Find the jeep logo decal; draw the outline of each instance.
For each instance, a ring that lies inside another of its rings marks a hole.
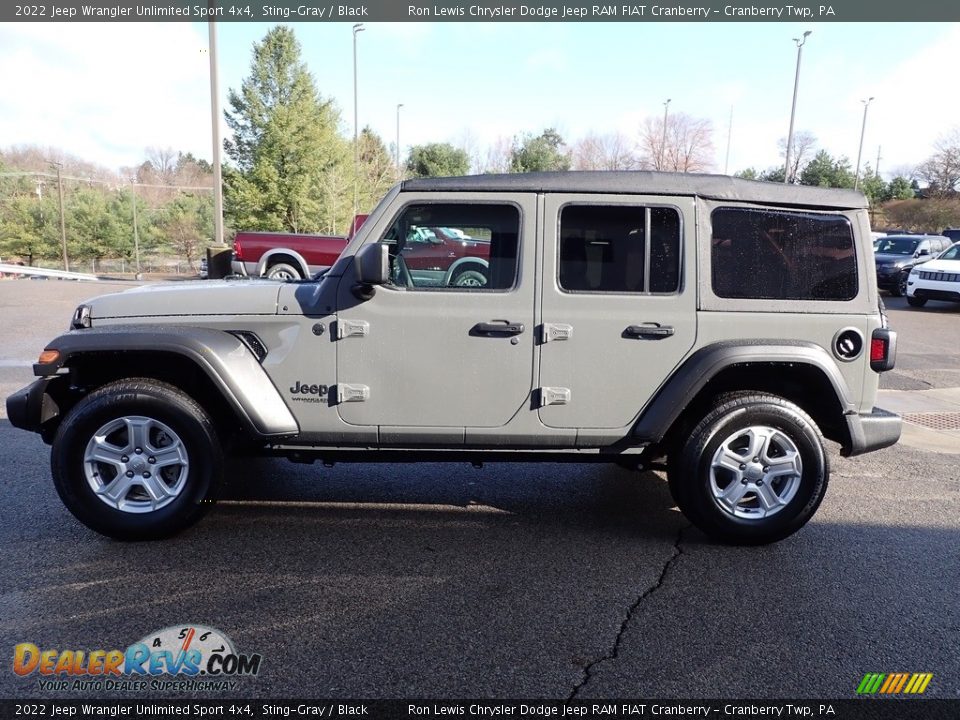
[[[295,395],[299,394],[310,395],[324,395],[328,393],[328,386],[324,384],[307,384],[297,380],[296,385],[289,388],[290,392]]]

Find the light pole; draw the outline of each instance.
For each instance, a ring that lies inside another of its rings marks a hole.
[[[138,221],[137,198],[136,186],[134,181],[131,185],[131,189],[133,208],[133,229],[135,248],[135,257],[136,267],[135,280],[142,280],[139,238]]]
[[[400,147],[400,109],[404,107],[403,102],[396,105],[396,162],[398,178],[401,174],[400,163],[400,158],[401,154]]]
[[[664,157],[666,152],[667,130],[668,109],[671,101],[669,97],[664,103],[664,114],[662,138],[660,153],[660,157],[658,170],[663,171],[664,169]]]
[[[358,94],[357,71],[357,37],[358,33],[364,31],[363,23],[357,23],[352,26],[353,40],[353,56],[354,124],[354,191],[353,216],[355,217],[358,211],[358,191],[359,169],[358,122]]]
[[[793,137],[796,105],[797,101],[800,68],[802,53],[802,48],[812,31],[805,31],[801,38],[792,38],[797,45],[797,57],[794,87],[789,127],[787,141],[784,183],[790,183],[792,179],[790,177],[790,168],[793,145]]]
[[[217,39],[215,22],[211,21],[208,23],[209,45],[209,62],[211,105],[212,159],[214,187],[214,244],[219,246],[224,244],[223,229],[223,201],[221,167],[221,151],[222,147],[219,122],[221,114],[218,81]],[[138,260],[138,273],[140,269]]]
[[[859,185],[859,178],[860,166],[862,154],[868,108],[874,97],[872,96],[865,100],[861,100],[864,106],[863,118],[855,174],[855,181],[854,190],[858,189]]]

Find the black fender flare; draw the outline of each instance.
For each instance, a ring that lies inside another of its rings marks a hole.
[[[730,341],[711,344],[696,351],[683,362],[660,388],[654,397],[643,409],[633,431],[635,439],[650,442],[660,442],[681,414],[710,380],[729,367],[750,364],[809,365],[822,372],[832,387],[844,415],[856,414],[856,409],[851,392],[835,361],[821,346],[809,342],[777,340],[753,340],[744,342]]]
[[[110,352],[152,352],[173,353],[187,358],[203,371],[250,430],[263,437],[275,437],[299,434],[299,426],[280,394],[252,351],[237,337],[225,331],[209,328],[161,325],[117,325],[71,331],[55,339],[45,347],[60,353],[54,362],[34,365],[34,375],[45,377],[57,374],[61,368],[70,366],[72,360],[84,354]]]

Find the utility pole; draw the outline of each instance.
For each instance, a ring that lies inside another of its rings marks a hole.
[[[136,270],[135,279],[139,280],[142,279],[140,252],[139,240],[138,223],[137,194],[135,188],[135,184],[131,186],[133,206],[133,228],[135,248],[135,252]]]
[[[881,146],[878,145],[877,158],[875,168],[875,176],[878,180],[880,176],[879,173],[879,169],[881,157]]]
[[[69,264],[65,223],[64,200],[61,172],[62,168],[62,162],[51,162],[51,165],[56,166],[59,199],[60,219],[61,237],[63,262],[65,271],[69,271]]]
[[[728,126],[728,134],[726,152],[724,171],[724,175],[728,174],[730,150],[731,146],[733,113],[733,105],[731,105]]]

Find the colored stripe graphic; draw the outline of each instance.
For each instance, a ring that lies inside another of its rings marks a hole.
[[[863,677],[856,690],[856,694],[923,694],[933,678],[933,673],[867,673]]]

